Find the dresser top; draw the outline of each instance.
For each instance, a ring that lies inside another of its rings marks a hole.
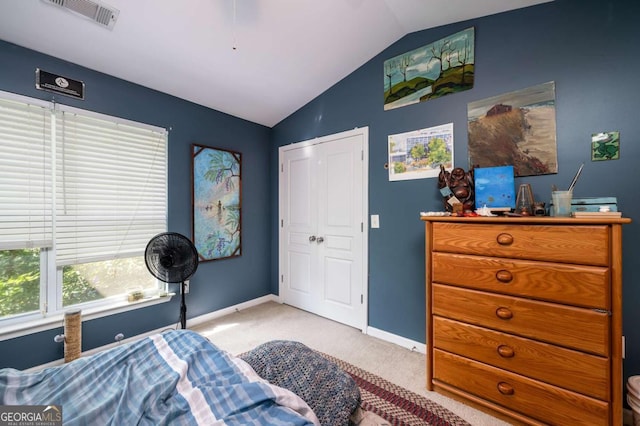
[[[524,217],[507,217],[503,216],[489,217],[485,217],[481,216],[473,217],[445,216],[421,216],[420,219],[426,222],[445,222],[468,223],[488,223],[511,224],[536,224],[553,225],[557,224],[568,225],[582,225],[605,224],[626,224],[631,223],[631,219],[623,217],[619,218],[612,218],[602,217],[594,218],[552,217],[547,216],[543,217],[530,216]]]

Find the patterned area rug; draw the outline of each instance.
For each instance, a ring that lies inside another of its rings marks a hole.
[[[322,353],[325,358],[335,363],[343,370],[353,377],[360,389],[362,401],[361,405],[364,410],[374,413],[395,426],[433,425],[438,426],[470,426],[470,424],[450,411],[436,403],[422,396],[394,384],[382,378],[332,356]]]

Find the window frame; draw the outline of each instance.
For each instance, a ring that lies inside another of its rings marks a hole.
[[[164,222],[164,232],[168,226],[168,130],[164,128],[65,105],[32,98],[26,96],[0,91],[0,98],[32,105],[44,108],[49,116],[51,128],[49,136],[52,141],[42,142],[51,144],[52,181],[51,186],[54,196],[52,214],[54,239],[50,247],[33,247],[40,248],[40,311],[33,311],[0,318],[0,341],[62,326],[64,322],[64,311],[71,309],[82,309],[83,320],[94,319],[170,301],[174,293],[162,294],[165,284],[156,279],[158,293],[132,302],[128,301],[125,293],[96,300],[67,306],[63,306],[62,295],[62,267],[57,266],[55,254],[55,221],[56,209],[55,205],[56,181],[56,129],[61,111],[107,121],[114,124],[121,124],[162,134],[164,138]]]

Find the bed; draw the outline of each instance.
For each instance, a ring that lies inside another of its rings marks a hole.
[[[346,418],[324,418],[321,423],[309,403],[291,390],[274,384],[259,376],[249,363],[220,349],[198,333],[187,330],[172,330],[113,348],[69,363],[35,372],[25,372],[6,368],[0,370],[0,405],[49,405],[61,407],[65,425],[83,424],[142,425],[289,425],[347,424]],[[283,342],[269,344],[247,354],[248,359],[259,359],[264,373],[266,348],[282,348],[290,343]],[[322,394],[335,398],[337,387],[325,382],[322,389],[315,390],[310,388],[315,383],[309,382],[305,395]],[[341,400],[352,411],[359,402],[359,395],[355,395],[352,388],[342,386],[350,398]],[[309,379],[307,368],[296,380],[296,389],[303,390],[305,381]],[[296,351],[296,362],[305,352],[305,346]],[[326,364],[317,367],[327,371]],[[277,381],[278,377],[272,373],[272,380]],[[313,404],[324,403],[316,398]]]

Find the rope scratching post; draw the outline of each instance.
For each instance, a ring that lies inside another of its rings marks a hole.
[[[64,313],[64,359],[66,364],[80,357],[81,353],[81,342],[82,338],[81,333],[82,328],[81,315],[81,309],[71,310]]]

